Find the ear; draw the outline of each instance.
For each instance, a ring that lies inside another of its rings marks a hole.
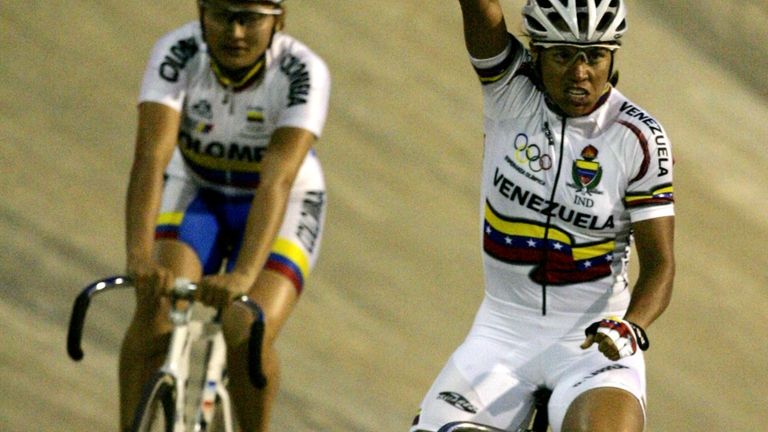
[[[530,49],[529,50],[532,58],[532,62],[535,63],[538,61],[542,49],[540,46],[536,45],[530,45]]]
[[[285,25],[285,19],[287,11],[284,5],[281,5],[283,11],[284,12],[277,17],[277,21],[275,27],[275,31],[280,31],[284,29]]]

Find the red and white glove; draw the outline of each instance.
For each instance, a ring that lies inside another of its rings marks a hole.
[[[645,332],[640,326],[629,321],[616,317],[610,317],[591,324],[585,331],[586,338],[581,347],[585,350],[595,343],[597,343],[600,352],[610,359],[615,361],[632,355],[636,353],[638,349],[643,351],[647,350],[649,346],[649,342]]]

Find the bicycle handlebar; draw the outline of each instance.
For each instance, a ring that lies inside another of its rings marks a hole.
[[[84,288],[75,300],[70,320],[67,337],[67,353],[75,361],[80,361],[84,356],[81,343],[86,314],[92,297],[102,292],[117,288],[124,288],[133,287],[131,278],[122,275],[110,277],[95,281]],[[255,318],[252,325],[249,339],[248,370],[253,385],[260,389],[266,387],[266,379],[261,367],[261,349],[264,333],[264,314],[261,308],[247,296],[244,295],[234,300],[245,305]],[[179,298],[191,299],[197,288],[197,284],[190,283],[174,288],[173,295]]]
[[[85,317],[92,297],[97,294],[103,291],[119,287],[130,287],[130,279],[123,276],[114,276],[96,281],[84,288],[75,300],[69,326],[67,338],[67,351],[69,355],[73,360],[78,361],[84,357],[84,353],[81,347],[81,341]]]

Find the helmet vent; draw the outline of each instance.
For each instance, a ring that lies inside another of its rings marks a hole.
[[[569,31],[569,27],[562,17],[556,12],[552,12],[547,14],[547,18],[551,24],[555,26],[558,30],[563,31]]]
[[[597,27],[598,31],[605,31],[605,30],[610,24],[614,19],[615,15],[611,13],[606,13],[602,18]]]
[[[541,23],[536,20],[529,17],[526,17],[525,21],[526,21],[527,28],[528,27],[533,30],[539,32],[544,32],[547,30],[546,29]]]

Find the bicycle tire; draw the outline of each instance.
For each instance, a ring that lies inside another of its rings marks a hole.
[[[176,395],[175,384],[175,378],[169,374],[160,372],[158,373],[145,385],[141,401],[135,412],[134,420],[131,432],[173,432],[174,428]]]

